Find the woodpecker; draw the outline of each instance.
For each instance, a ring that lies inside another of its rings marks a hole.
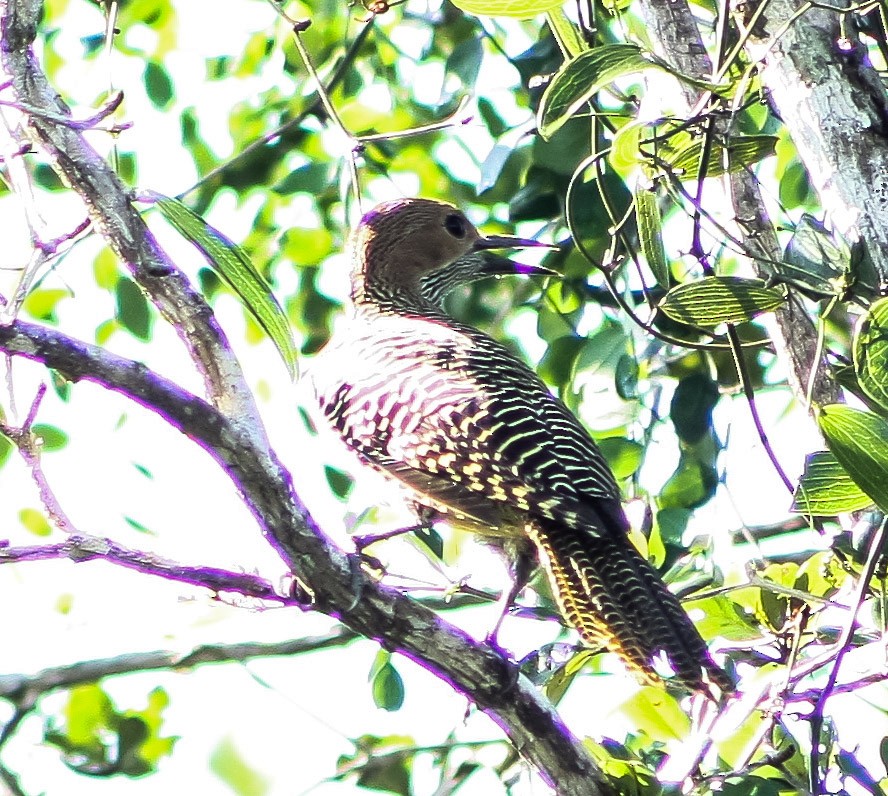
[[[549,273],[548,269],[517,264],[491,250],[540,245],[514,236],[482,236],[459,208],[427,199],[401,199],[383,203],[364,215],[350,239],[351,303],[349,320],[336,332],[313,366],[313,383],[322,412],[344,441],[367,464],[409,488],[417,504],[440,514],[459,527],[534,548],[547,574],[561,614],[588,644],[612,649],[643,683],[667,682],[714,697],[734,690],[730,679],[713,661],[695,626],[657,573],[632,544],[617,482],[596,444],[578,420],[527,365],[490,336],[449,316],[442,304],[453,288],[491,275]]]

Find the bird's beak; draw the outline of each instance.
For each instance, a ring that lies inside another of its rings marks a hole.
[[[553,245],[534,240],[510,236],[492,235],[479,237],[474,243],[473,250],[479,254],[482,260],[481,272],[486,276],[513,275],[557,275],[557,272],[542,265],[531,265],[520,263],[489,251],[495,249],[543,247],[552,249],[557,247]]]

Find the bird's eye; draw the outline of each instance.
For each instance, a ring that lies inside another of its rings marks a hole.
[[[458,239],[463,239],[467,232],[465,219],[456,213],[448,215],[445,219],[444,226],[449,234]]]

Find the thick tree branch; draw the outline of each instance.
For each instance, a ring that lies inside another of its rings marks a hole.
[[[43,0],[3,0],[0,4],[0,19],[2,74],[6,74],[17,105],[26,110],[23,133],[31,143],[46,153],[57,172],[82,198],[93,223],[161,313],[177,330],[202,376],[212,403],[260,439],[265,432],[255,403],[225,336],[208,306],[161,248],[133,203],[131,194],[108,164],[86,141],[81,124],[74,121],[67,106],[51,86],[32,51]]]
[[[95,560],[103,560],[119,566],[204,588],[214,592],[232,592],[253,598],[266,600],[281,604],[297,604],[294,599],[280,594],[269,581],[256,575],[203,566],[188,566],[142,551],[130,549],[107,538],[81,534],[71,534],[61,543],[18,547],[0,546],[0,565],[28,561],[67,559],[77,563]]]
[[[811,360],[817,348],[817,332],[809,316],[790,300],[776,310],[777,353],[785,362],[791,385],[796,396],[805,403],[811,370],[816,365],[818,369],[812,392],[813,401],[820,404],[834,403],[839,399],[839,390],[824,356],[817,364]],[[714,71],[687,0],[641,0],[640,4],[656,52],[682,73],[700,79],[711,79]],[[755,176],[747,169],[731,173],[729,181],[737,225],[742,236],[745,250],[756,273],[764,278],[769,277],[768,263],[781,261],[783,255]],[[687,110],[697,105],[700,92],[687,84],[681,83]]]
[[[162,417],[206,450],[227,472],[266,535],[311,593],[315,608],[338,619],[357,632],[411,658],[479,705],[503,730],[518,750],[561,795],[608,796],[615,792],[582,745],[562,723],[550,704],[502,653],[471,638],[399,592],[367,578],[342,551],[335,547],[314,523],[293,490],[290,476],[275,459],[254,448],[249,437],[213,407],[138,363],[68,337],[56,331],[17,320],[9,326],[0,328],[0,351],[29,358],[58,370],[74,380],[87,379],[124,395]]]
[[[395,590],[371,580],[321,532],[294,490],[291,478],[269,446],[260,419],[236,361],[208,306],[166,257],[133,206],[130,195],[114,173],[75,127],[60,122],[70,111],[49,84],[32,51],[42,0],[0,0],[0,59],[18,103],[29,106],[26,133],[36,145],[47,152],[55,168],[82,197],[94,224],[163,313],[175,326],[204,377],[211,405],[142,366],[52,331],[21,322],[0,329],[0,350],[39,361],[76,379],[85,378],[120,392],[160,415],[200,445],[226,470],[267,538],[310,592],[315,608],[337,618],[362,635],[411,657],[479,705],[504,731],[518,750],[560,793],[593,796],[615,792],[582,744],[570,734],[544,696],[498,651],[474,640]]]
[[[888,290],[888,156],[888,94],[876,70],[870,65],[862,42],[844,37],[840,24],[845,2],[826,2],[799,12],[799,3],[789,0],[768,0],[758,24],[751,28],[747,51],[753,61],[761,59],[764,64],[761,77],[798,150],[803,163],[834,228],[850,242],[863,242],[877,274],[877,288]],[[747,4],[747,18],[765,4],[760,0]]]

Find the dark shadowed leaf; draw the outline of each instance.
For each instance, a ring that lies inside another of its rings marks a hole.
[[[352,478],[348,473],[326,464],[324,468],[324,473],[329,486],[334,495],[341,500],[346,499],[355,484]]]
[[[115,290],[116,302],[116,316],[119,323],[135,337],[143,341],[151,340],[151,334],[153,318],[150,306],[142,291],[134,281],[127,277],[120,277]]]
[[[144,81],[148,97],[154,106],[161,110],[167,108],[173,99],[173,85],[167,72],[161,64],[155,61],[148,61],[144,74]]]

